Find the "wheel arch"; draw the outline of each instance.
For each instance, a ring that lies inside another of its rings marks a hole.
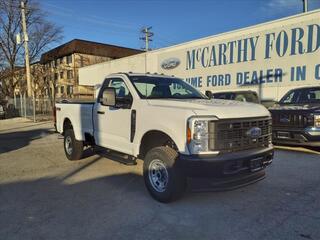
[[[65,119],[64,117],[62,132],[63,136],[65,132],[67,129],[73,129],[73,126],[70,119],[67,117]]]
[[[178,149],[177,145],[171,136],[164,132],[159,130],[149,130],[143,135],[140,141],[139,148],[139,152],[138,156],[139,158],[144,159],[145,156],[147,152],[151,149],[155,147],[164,146],[168,146],[172,148],[177,151],[178,151]]]

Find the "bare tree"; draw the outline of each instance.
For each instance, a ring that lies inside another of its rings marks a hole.
[[[0,90],[4,95],[13,97],[15,87],[19,84],[19,78],[15,78],[15,74],[18,65],[22,65],[24,62],[24,50],[21,44],[16,44],[16,35],[21,33],[21,17],[20,0],[0,0],[0,58],[1,54],[4,57],[3,66],[10,71],[10,76],[4,80],[2,80],[2,86]],[[48,49],[52,43],[59,41],[62,37],[62,30],[54,24],[47,21],[45,17],[45,13],[39,6],[38,2],[34,0],[26,1],[26,22],[28,31],[30,58],[31,62],[38,60],[42,53]]]

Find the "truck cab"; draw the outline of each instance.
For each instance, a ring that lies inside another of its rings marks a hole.
[[[69,160],[77,160],[82,158],[84,146],[95,146],[122,153],[134,160],[138,158],[143,160],[143,175],[146,187],[153,198],[162,202],[170,202],[182,195],[186,187],[188,177],[212,177],[222,179],[229,179],[235,185],[256,181],[264,177],[264,170],[273,160],[273,147],[271,143],[271,120],[270,113],[262,105],[232,101],[210,99],[181,79],[169,76],[154,74],[124,73],[108,75],[103,81],[99,90],[95,101],[82,103],[76,102],[60,103],[56,104],[57,131],[64,135],[64,147],[66,155]]]

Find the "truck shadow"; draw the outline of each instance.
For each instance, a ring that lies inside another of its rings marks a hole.
[[[23,131],[12,132],[6,133],[0,133],[0,154],[20,149],[28,145],[31,141],[42,138],[46,136],[54,133],[54,131],[46,128],[42,128],[44,129],[38,129]]]
[[[0,220],[0,234],[3,239],[45,239],[49,236],[50,239],[88,239],[88,232],[100,240],[102,235],[108,239],[114,239],[110,235],[110,227],[102,223],[113,218],[109,215],[111,212],[116,215],[119,221],[124,223],[129,218],[133,219],[135,215],[138,216],[140,210],[130,205],[128,201],[133,198],[137,200],[137,205],[143,204],[143,202],[148,201],[148,196],[144,191],[142,187],[141,177],[134,174],[122,174],[104,177],[73,184],[68,183],[56,178],[45,178],[33,181],[25,181],[0,185],[0,191],[1,195],[0,202],[1,209]],[[114,228],[121,227],[121,223],[119,226],[112,224]]]

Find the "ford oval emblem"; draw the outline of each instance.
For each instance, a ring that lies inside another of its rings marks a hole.
[[[180,65],[180,60],[177,58],[171,58],[163,60],[161,64],[161,68],[165,69],[166,70],[174,69],[175,68]]]
[[[255,139],[261,136],[262,132],[261,128],[257,127],[252,127],[254,128],[249,129],[246,133],[247,136],[252,138]]]

